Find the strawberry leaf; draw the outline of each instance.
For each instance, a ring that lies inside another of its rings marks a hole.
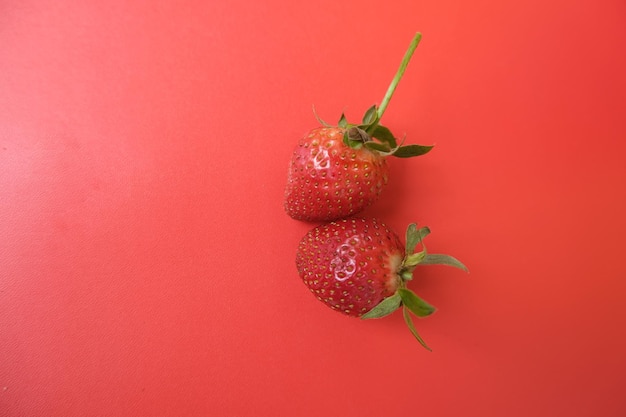
[[[395,138],[392,133],[389,129],[381,125],[377,125],[370,133],[372,136],[378,139],[382,142],[387,143],[392,149],[397,147],[397,143]]]
[[[465,271],[465,272],[469,272],[468,268],[465,265],[455,258],[449,255],[441,254],[427,254],[424,259],[419,263],[422,265],[445,265],[458,268]]]
[[[436,308],[431,305],[419,297],[412,291],[408,289],[404,288],[399,288],[398,292],[401,298],[403,305],[407,308],[418,317],[425,317],[430,315],[435,312]]]
[[[391,296],[386,298],[377,305],[371,310],[365,314],[360,318],[364,319],[370,319],[381,318],[390,314],[397,310],[400,306],[401,302],[401,296],[397,292]]]
[[[406,145],[398,148],[392,155],[401,158],[406,158],[418,156],[423,155],[429,152],[435,146],[427,145]]]
[[[358,149],[362,147],[363,146],[363,142],[359,140],[354,140],[350,139],[350,135],[348,134],[349,130],[345,130],[343,136],[343,143],[347,146],[354,149]]]
[[[423,250],[423,251],[416,253],[411,254],[407,256],[406,257],[402,265],[410,270],[408,271],[412,271],[415,266],[416,266],[423,261],[423,259],[427,256],[426,251],[427,250]]]
[[[347,133],[350,140],[358,141],[364,143],[369,142],[371,141],[371,137],[367,134],[367,132],[360,128],[356,126],[353,126],[347,130]]]
[[[369,142],[365,142],[364,146],[369,149],[384,153],[387,153],[391,151],[390,147],[385,143],[380,143],[372,141],[367,141]]]
[[[413,253],[416,247],[420,240],[419,235],[417,232],[417,226],[415,223],[411,223],[407,228],[406,233],[406,255],[409,255]]]
[[[377,110],[378,110],[376,105],[373,105],[368,109],[364,115],[362,120],[362,124],[368,126],[374,124],[377,120]]]
[[[346,117],[344,113],[343,112],[338,122],[338,126],[345,129],[348,125],[348,122]]]
[[[433,351],[432,350],[425,342],[420,336],[415,328],[407,308],[405,308],[407,307],[403,308],[403,316],[406,323],[409,328],[409,329],[413,335],[423,347],[429,351]]]
[[[423,227],[418,230],[416,224],[412,223],[407,227],[406,236],[406,255],[409,256],[414,253],[416,246],[430,233],[430,229],[427,227]]]

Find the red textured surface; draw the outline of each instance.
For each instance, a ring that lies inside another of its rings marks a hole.
[[[626,7],[623,1],[430,1],[346,2],[240,1],[219,2],[129,1],[90,2],[5,0],[0,7],[0,416],[320,416],[393,416],[410,412],[430,416],[625,416],[626,338],[624,239],[626,228],[626,54]],[[335,313],[314,299],[296,275],[294,260],[296,245],[310,226],[289,219],[282,210],[283,189],[293,144],[316,123],[310,108],[314,103],[322,119],[336,119],[343,110],[353,120],[382,96],[410,40],[417,29],[425,35],[385,115],[385,124],[414,143],[437,143],[433,153],[411,161],[390,160],[390,185],[381,201],[369,211],[400,232],[412,220],[431,227],[430,249],[455,255],[467,264],[472,274],[436,266],[412,282],[412,288],[440,310],[416,324],[434,353],[425,352],[411,336],[399,315],[366,323]]]
[[[371,310],[386,298],[394,295],[403,282],[398,275],[402,276],[403,258],[405,254],[405,246],[401,244],[399,237],[382,222],[368,218],[354,218],[339,220],[316,227],[304,236],[298,246],[296,257],[296,265],[299,275],[314,297],[332,309],[350,316],[359,317]]]
[[[285,211],[294,219],[312,222],[326,222],[356,215],[379,199],[388,181],[389,168],[386,159],[379,154],[362,149],[355,151],[343,144],[344,129],[337,127],[313,129],[298,142],[290,159],[285,191]]]

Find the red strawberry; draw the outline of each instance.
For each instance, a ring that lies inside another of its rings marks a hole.
[[[307,233],[301,241],[297,250],[296,265],[300,276],[305,284],[317,298],[331,308],[347,315],[366,319],[386,316],[402,306],[404,318],[412,333],[423,346],[430,350],[415,330],[409,311],[419,317],[426,317],[436,310],[406,287],[411,278],[417,265],[439,264],[452,266],[467,270],[463,264],[449,255],[429,254],[423,245],[420,252],[415,253],[415,247],[431,232],[427,227],[417,228],[415,224],[409,225],[406,236],[407,241],[406,246],[402,245],[397,235],[383,223],[375,219],[353,218],[329,223],[316,227]]]
[[[313,130],[300,141],[293,155],[289,171],[285,202],[285,209],[290,216],[299,220],[314,221],[333,220],[354,214],[373,203],[379,196],[388,179],[388,167],[385,159],[377,151],[371,151],[366,148],[352,149],[343,143],[344,129],[336,127],[322,127]]]
[[[391,155],[404,158],[422,155],[430,151],[433,146],[413,145],[400,146],[389,129],[379,124],[380,120],[411,57],[421,38],[418,32],[411,44],[397,73],[379,107],[375,105],[367,110],[361,124],[350,124],[342,114],[337,127],[331,126],[317,118],[324,127],[315,128],[302,138],[295,148],[289,168],[284,204],[286,212],[295,219],[309,221],[328,221],[348,217],[361,211],[378,199],[383,188],[387,184],[388,170],[385,158]]]

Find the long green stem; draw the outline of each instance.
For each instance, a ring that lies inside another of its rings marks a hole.
[[[377,111],[378,119],[382,118],[383,115],[390,101],[399,82],[402,77],[411,58],[421,39],[422,35],[418,32],[414,37],[408,49],[405,54],[400,66],[387,91]]]

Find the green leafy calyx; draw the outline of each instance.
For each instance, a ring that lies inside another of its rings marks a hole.
[[[428,253],[423,241],[430,233],[430,229],[426,227],[419,227],[415,224],[411,224],[407,227],[406,236],[405,256],[397,273],[399,280],[399,286],[396,292],[382,301],[371,310],[362,316],[363,319],[382,318],[402,307],[404,319],[411,332],[418,342],[428,350],[431,350],[418,333],[411,318],[411,313],[418,318],[426,317],[434,313],[437,309],[421,298],[411,290],[407,288],[408,281],[412,280],[414,270],[420,265],[443,265],[455,267],[468,272],[467,267],[457,259],[449,255]]]
[[[402,158],[414,157],[426,154],[432,149],[433,145],[398,145],[397,139],[387,127],[380,125],[380,121],[408,65],[410,60],[422,37],[421,33],[416,33],[409,46],[398,69],[381,102],[380,106],[374,105],[367,109],[360,124],[350,124],[343,113],[337,125],[345,131],[343,139],[344,143],[351,148],[358,149],[364,147],[369,150],[385,156],[391,155]],[[322,126],[330,127],[330,125],[323,121],[314,110],[315,116]]]
[[[363,122],[360,124],[352,124],[348,122],[345,114],[342,114],[336,126],[344,129],[343,143],[352,148],[357,149],[364,147],[371,151],[376,152],[384,156],[395,156],[401,158],[408,158],[423,155],[431,151],[434,145],[422,145],[412,144],[408,145],[398,144],[398,141],[389,128],[379,124],[379,119],[377,111],[378,107],[374,105],[368,109],[363,117]],[[325,126],[329,126],[317,116],[315,117]]]

